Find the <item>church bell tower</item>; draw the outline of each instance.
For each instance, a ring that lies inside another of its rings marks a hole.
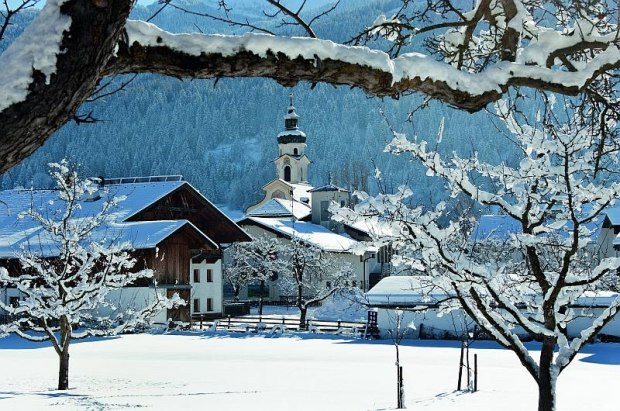
[[[292,184],[308,184],[308,179],[307,169],[310,162],[305,154],[306,144],[306,134],[299,129],[299,117],[296,112],[293,103],[293,93],[289,94],[290,102],[284,121],[284,131],[280,132],[277,137],[279,150],[278,156],[274,161],[278,178]]]

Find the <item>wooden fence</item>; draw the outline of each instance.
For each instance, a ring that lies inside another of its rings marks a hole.
[[[229,316],[218,320],[195,320],[192,327],[193,329],[217,331],[246,332],[270,332],[272,333],[290,331],[300,331],[299,317],[289,316],[273,316],[246,315],[234,317]],[[367,324],[363,322],[312,320],[307,320],[305,324],[304,331],[320,333],[341,334],[345,335],[364,336],[367,330]]]

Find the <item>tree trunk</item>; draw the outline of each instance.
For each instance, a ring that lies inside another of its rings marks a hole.
[[[554,342],[552,338],[544,341],[541,349],[538,384],[539,390],[539,394],[538,411],[555,411],[556,405],[555,385],[557,376],[553,369],[553,365]]]
[[[302,330],[306,330],[306,324],[307,306],[305,305],[300,305],[300,311],[299,328],[300,332]]]
[[[68,390],[69,363],[69,348],[71,340],[72,327],[68,318],[64,315],[59,318],[60,326],[60,345],[55,347],[59,357],[58,390]]]
[[[69,362],[69,353],[67,348],[62,351],[59,355],[59,363],[58,386],[58,390],[68,390]]]
[[[298,287],[297,304],[300,311],[299,330],[305,330],[306,328],[305,319],[306,321],[307,306],[303,301],[303,285],[300,280],[298,283]]]
[[[260,286],[259,309],[259,316],[263,317],[262,316],[263,312],[263,302],[264,288],[265,284],[264,280],[261,280],[260,282]]]

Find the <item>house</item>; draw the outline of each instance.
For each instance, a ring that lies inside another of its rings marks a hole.
[[[167,319],[187,321],[194,315],[220,316],[222,312],[222,253],[225,246],[234,242],[251,240],[246,233],[200,193],[180,176],[156,176],[135,178],[103,179],[98,194],[82,199],[74,217],[82,218],[94,215],[100,211],[102,203],[108,198],[122,196],[126,199],[110,210],[104,223],[92,234],[96,237],[113,239],[117,243],[128,242],[138,263],[135,269],[149,268],[154,270],[154,280],[112,292],[109,297],[117,299],[119,308],[130,305],[135,308],[145,306],[156,297],[155,291],[168,296],[178,293],[188,304],[161,314],[155,321],[164,323]],[[38,252],[47,257],[53,258],[57,253],[54,243],[41,236],[42,229],[34,220],[18,218],[19,213],[34,207],[44,214],[52,208],[58,194],[56,190],[0,190],[0,202],[7,206],[0,207],[0,265],[8,268],[10,274],[19,274],[20,268],[17,257],[24,248]],[[0,297],[8,304],[11,299],[19,298],[15,290],[5,289],[0,292]]]
[[[372,289],[365,294],[371,311],[377,312],[377,327],[382,338],[389,338],[390,331],[395,332],[397,311],[402,316],[401,323],[405,338],[420,339],[462,339],[466,333],[473,332],[477,327],[474,321],[459,307],[446,312],[439,307],[440,303],[453,299],[455,295],[448,285],[444,287],[436,286],[437,282],[426,276],[391,276],[383,279]],[[574,337],[579,335],[582,330],[590,325],[591,321],[589,314],[600,315],[618,295],[615,291],[588,291],[576,300],[572,308],[576,310],[587,309],[588,315],[583,315],[570,322],[567,329],[569,336]],[[620,317],[616,316],[613,320],[604,327],[600,334],[620,338]],[[518,327],[513,330],[518,335],[525,337],[526,333]]]
[[[608,257],[616,257],[620,256],[620,207],[609,207],[604,210],[602,222],[596,239],[600,258]]]
[[[438,284],[438,280],[424,275],[413,276],[391,276],[383,279],[366,294],[369,305],[377,314],[377,324],[382,336],[387,337],[390,330],[394,329],[397,310],[402,313],[402,323],[406,325],[412,323],[416,326],[407,333],[407,338],[459,338],[475,329],[475,323],[460,307],[447,312],[440,308],[440,304],[454,299],[456,295],[451,286]],[[469,242],[477,247],[497,246],[502,247],[511,237],[522,232],[519,222],[507,215],[483,215],[469,236]],[[600,315],[619,294],[615,291],[594,290],[585,292],[576,298],[570,307],[581,314],[569,322],[567,330],[569,336],[576,336],[592,322],[592,315]],[[605,210],[603,217],[592,221],[586,225],[591,233],[590,251],[605,250],[602,257],[615,256],[618,250],[613,244],[617,242],[616,237],[620,231],[620,209]],[[620,337],[620,317],[616,317],[605,326],[601,333],[609,336]],[[513,330],[519,335],[527,336],[521,328],[517,327]],[[566,232],[558,230],[554,235],[565,236]],[[514,258],[522,258],[521,254],[515,253]],[[539,293],[532,291],[533,297]],[[600,246],[609,244],[608,248]],[[521,293],[527,292],[523,289]]]
[[[364,291],[369,288],[369,276],[380,277],[382,265],[377,262],[377,250],[373,247],[365,246],[344,231],[344,226],[332,220],[328,207],[334,202],[342,207],[348,206],[350,202],[350,195],[348,190],[338,187],[330,182],[319,187],[313,187],[308,181],[310,160],[305,153],[307,136],[299,127],[299,117],[293,104],[293,97],[291,93],[289,106],[284,119],[284,130],[277,135],[278,155],[273,161],[275,166],[276,178],[262,187],[266,194],[261,201],[247,208],[245,217],[238,222],[252,237],[277,237],[289,242],[293,237],[301,239],[333,255],[337,260],[350,263],[356,277],[355,284]],[[276,284],[271,284],[269,297],[277,300],[281,294]]]

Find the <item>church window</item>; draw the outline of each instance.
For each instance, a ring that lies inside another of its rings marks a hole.
[[[292,181],[291,180],[291,167],[287,165],[287,166],[284,167],[284,180],[288,182]]]
[[[276,190],[272,193],[271,198],[285,199],[285,193],[280,190]]]
[[[296,148],[295,147],[293,151],[294,155],[298,155],[298,149]]]

